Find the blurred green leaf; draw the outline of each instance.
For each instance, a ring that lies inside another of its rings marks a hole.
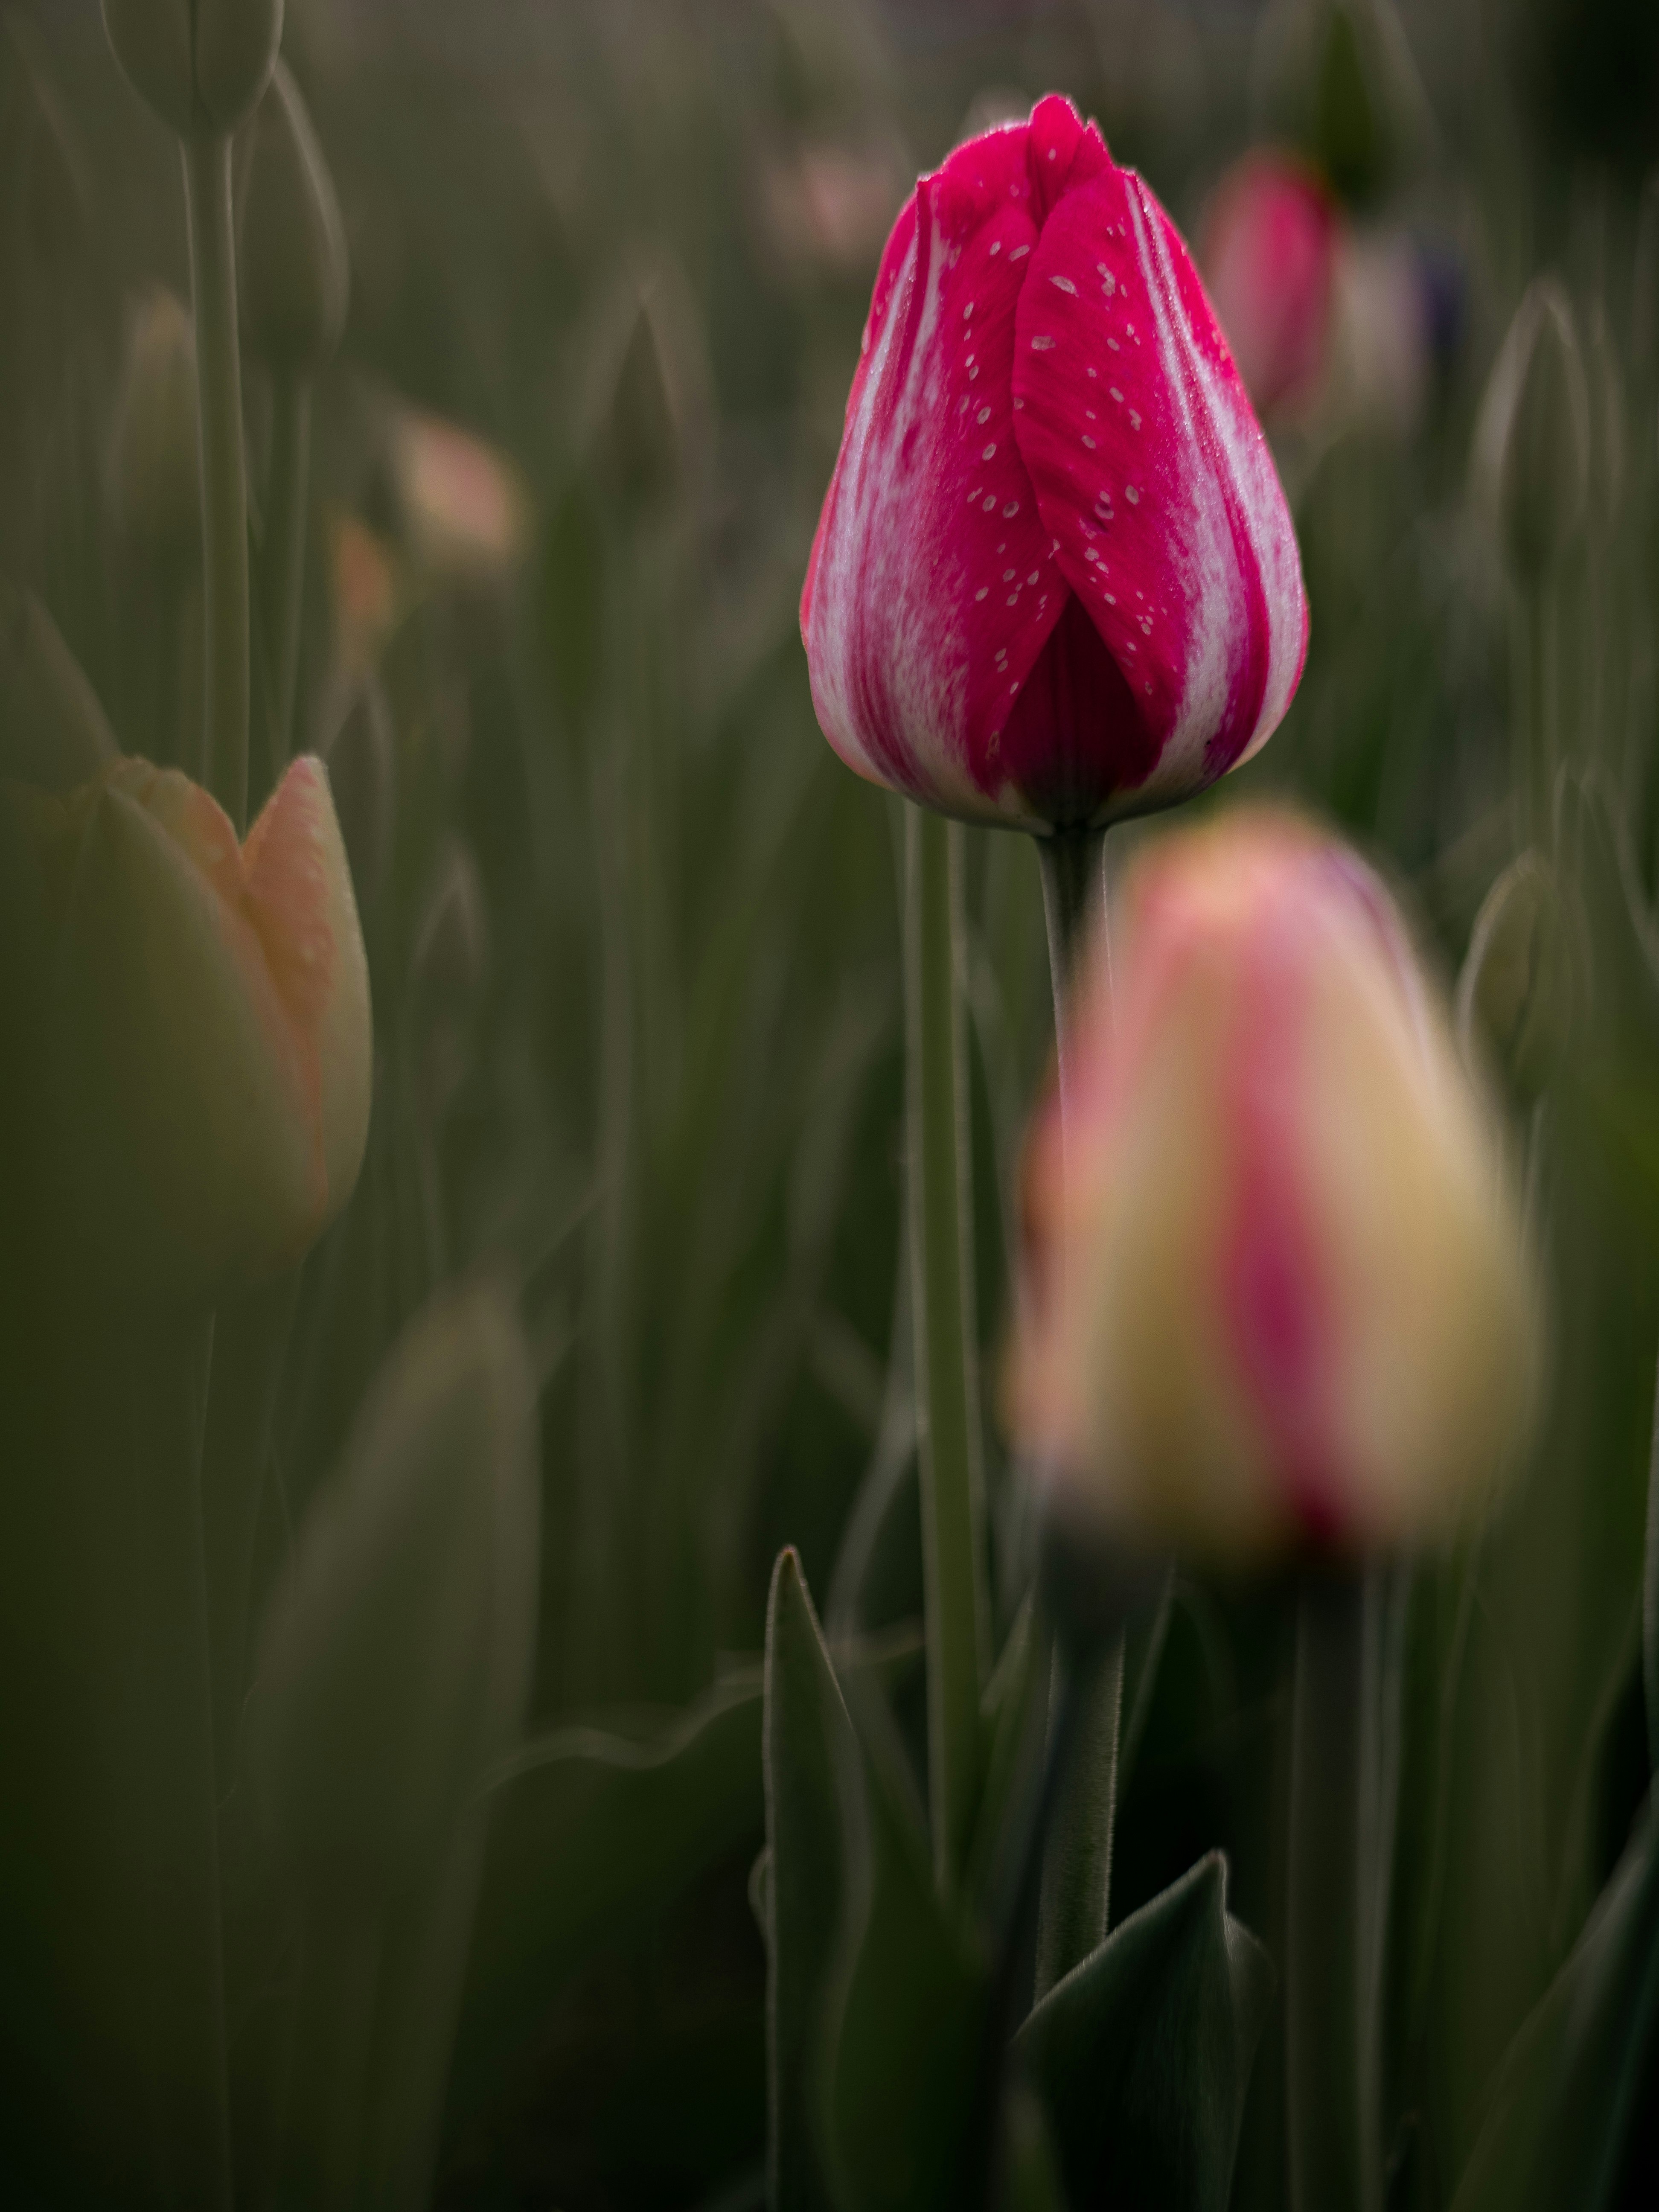
[[[1453,2212],[1549,2212],[1571,2203],[1576,2212],[1601,2212],[1613,2203],[1626,2142],[1644,2098],[1651,2096],[1659,2060],[1659,1802],[1650,1795],[1642,1821],[1576,1948],[1506,2057],[1483,2130],[1454,2200]]]
[[[1273,1972],[1262,1947],[1226,1910],[1226,1862],[1215,1852],[1124,1923],[1035,2008],[1019,2032],[1016,2044],[1044,2099],[1072,2201],[1157,2206],[1160,2212],[1226,2212],[1251,2065],[1272,1996]]]
[[[500,1774],[490,1793],[491,1826],[451,2101],[452,2111],[465,2114],[487,2101],[532,2035],[550,1998],[588,1957],[638,1936],[711,1866],[761,1827],[761,1678],[751,1669],[720,1683],[659,1735],[639,1737],[581,1726],[562,1727],[526,1746]]]
[[[773,2204],[802,2211],[834,2203],[823,2165],[823,2017],[827,1984],[844,1911],[846,1846],[839,1807],[839,1774],[857,1755],[856,1740],[795,1554],[785,1549],[775,1570],[768,1622],[765,1716],[768,1858],[765,1889],[769,1970],[769,2196]]]

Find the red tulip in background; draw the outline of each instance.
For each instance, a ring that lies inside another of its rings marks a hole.
[[[1097,129],[1052,94],[1029,120],[971,140],[917,185],[886,246],[802,599],[802,624],[818,719],[839,755],[860,774],[950,813],[1042,830],[1089,826],[1174,803],[1209,784],[1266,742],[1292,696],[1306,652],[1307,611],[1293,527],[1267,446],[1184,244],[1141,178],[1114,164]]]
[[[1261,151],[1246,157],[1223,179],[1205,225],[1201,258],[1208,292],[1251,398],[1264,415],[1293,410],[1316,395],[1324,377],[1329,351],[1339,234],[1336,208],[1323,184],[1305,165],[1285,155]]]

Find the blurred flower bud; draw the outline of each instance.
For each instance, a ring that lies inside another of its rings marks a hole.
[[[1295,410],[1317,394],[1326,370],[1339,236],[1335,205],[1316,173],[1295,157],[1268,150],[1247,155],[1221,181],[1206,216],[1200,257],[1210,299],[1251,398],[1264,416]]]
[[[44,271],[57,272],[82,246],[86,238],[90,198],[85,160],[50,77],[33,26],[14,10],[0,20],[0,112],[6,113],[6,163],[0,173],[0,189],[23,215],[28,237]]]
[[[238,265],[241,290],[241,328],[247,351],[274,371],[313,379],[332,356],[343,330],[349,286],[349,265],[343,230],[333,185],[301,94],[285,64],[278,59],[254,120]]]
[[[763,201],[770,230],[786,269],[793,270],[816,264],[842,272],[867,275],[875,262],[909,180],[890,149],[807,145],[788,159],[770,162],[763,176]],[[971,127],[975,135],[989,125],[976,117]],[[1027,100],[1018,107],[1021,118],[1030,105]]]
[[[135,550],[167,562],[199,557],[201,534],[198,379],[193,324],[175,295],[158,289],[139,301],[129,318],[125,366],[117,403],[111,457],[112,496],[118,525]]]
[[[1659,13],[1648,0],[1517,0],[1504,12],[1522,94],[1546,137],[1559,152],[1615,172],[1632,182],[1659,154]]]
[[[1530,1103],[1547,1087],[1560,1062],[1570,1033],[1577,999],[1571,941],[1553,872],[1539,854],[1527,851],[1517,857],[1492,885],[1476,916],[1457,990],[1455,1018],[1466,1061],[1476,1066],[1484,1054],[1490,1055],[1522,1103]]]
[[[1347,235],[1336,264],[1327,410],[1332,428],[1367,428],[1407,438],[1417,427],[1427,394],[1433,359],[1433,300],[1424,264],[1410,236],[1397,229],[1357,229]]]
[[[136,90],[181,139],[220,136],[231,132],[258,100],[276,57],[282,32],[283,0],[103,0],[104,25],[117,58]]]
[[[1273,133],[1301,148],[1323,173],[1340,198],[1355,209],[1372,205],[1398,184],[1432,138],[1428,100],[1392,0],[1273,0],[1261,13],[1253,71],[1259,118]]]
[[[534,1633],[538,1550],[535,1392],[519,1326],[508,1300],[492,1285],[441,1292],[410,1325],[373,1382],[351,1429],[339,1477],[313,1508],[267,1619],[249,1711],[249,1759],[260,1802],[282,1862],[303,1887],[379,1897],[404,1889],[434,1868],[492,1761],[511,1746],[523,1713]]]
[[[1477,490],[1493,524],[1506,562],[1518,583],[1539,584],[1570,549],[1584,518],[1589,467],[1589,404],[1583,363],[1571,306],[1559,282],[1543,277],[1529,286],[1504,342],[1486,388],[1475,431],[1474,461]]]
[[[360,911],[369,914],[378,902],[390,862],[394,824],[396,787],[396,742],[391,709],[382,684],[372,671],[365,674],[325,751],[329,775]]]
[[[1112,1531],[1225,1558],[1260,1558],[1300,1541],[1349,1549],[1425,1539],[1454,1526],[1487,1494],[1522,1439],[1535,1394],[1537,1330],[1528,1258],[1493,1133],[1382,885],[1353,854],[1292,817],[1237,814],[1152,846],[1133,867],[1118,905],[1109,986],[1102,965],[1082,988],[1064,1109],[1052,1097],[1035,1130],[1028,1164],[1029,1296],[1016,1348],[1011,1401],[1020,1442],[1049,1475],[1053,1517],[1085,1534]]]
[[[623,501],[632,508],[647,509],[659,506],[672,495],[678,481],[681,465],[681,436],[678,406],[670,388],[660,333],[648,295],[640,298],[623,349],[611,398],[605,439],[610,469]]]
[[[531,501],[512,464],[485,442],[453,424],[408,408],[398,411],[392,431],[391,458],[398,507],[416,560],[437,584],[463,586],[501,581],[516,565],[527,543]]]
[[[36,785],[50,791],[64,791],[90,779],[116,758],[118,749],[97,696],[47,613],[34,596],[0,579],[0,778]]]
[[[399,582],[392,550],[368,526],[349,514],[337,513],[330,518],[329,534],[337,650],[343,670],[350,676],[373,665],[392,633],[398,613]]]
[[[343,1206],[357,1178],[368,1131],[372,1043],[368,975],[347,865],[323,764],[309,757],[293,763],[240,849],[229,821],[211,796],[179,773],[125,759],[62,799],[29,799],[27,824],[57,895],[61,921],[49,1057],[70,1217],[98,1273],[115,1291],[195,1303],[296,1263]]]
[[[470,1057],[469,1034],[473,1014],[489,971],[489,937],[488,914],[476,865],[466,847],[452,840],[441,862],[416,937],[411,965],[410,987],[417,1091],[429,1126],[439,1121],[464,1077]]]

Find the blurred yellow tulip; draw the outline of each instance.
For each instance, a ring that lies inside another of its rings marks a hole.
[[[1385,890],[1357,856],[1291,816],[1237,813],[1159,842],[1135,864],[1118,904],[1110,979],[1098,960],[1081,990],[1064,1100],[1051,1095],[1034,1131],[1027,1162],[1027,1294],[1011,1374],[1013,1419],[1063,1521],[1224,1558],[1257,1559],[1303,1542],[1345,1550],[1403,1543],[1446,1531],[1482,1500],[1517,1451],[1536,1400],[1539,1339],[1532,1270],[1494,1132]]]
[[[181,774],[126,758],[63,798],[15,787],[58,933],[44,1053],[69,1224],[103,1282],[120,1292],[198,1302],[295,1263],[346,1202],[361,1167],[371,1103],[372,1034],[368,973],[350,878],[325,767],[309,757],[294,762],[241,846],[218,803]]]

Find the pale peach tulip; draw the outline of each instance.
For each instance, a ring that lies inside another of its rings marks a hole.
[[[361,1167],[370,1108],[372,1040],[368,979],[350,878],[325,767],[307,757],[295,760],[241,846],[216,799],[181,774],[126,758],[63,799],[18,791],[58,927],[47,1064],[70,1223],[100,1273],[118,1291],[201,1301],[297,1262],[344,1205]]]

